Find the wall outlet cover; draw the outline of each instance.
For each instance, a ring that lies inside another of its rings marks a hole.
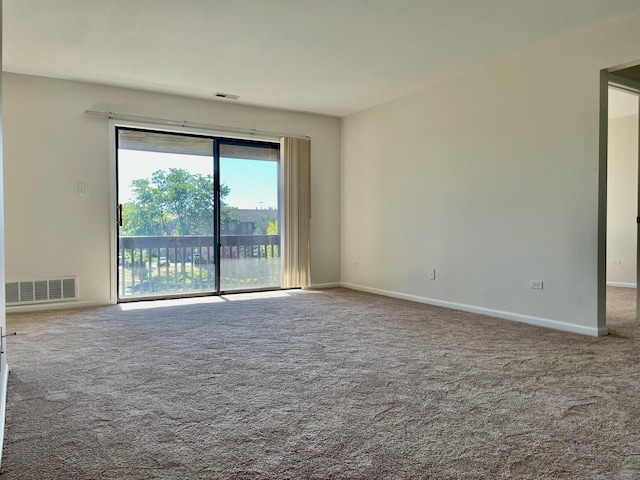
[[[543,289],[543,281],[539,280],[530,280],[530,288],[533,289]]]

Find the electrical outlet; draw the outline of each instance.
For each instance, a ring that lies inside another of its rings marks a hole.
[[[614,265],[619,265],[621,264],[621,260],[617,259],[615,259],[611,261],[611,264]]]
[[[530,288],[533,289],[543,289],[543,281],[541,280],[530,280]]]
[[[435,269],[432,269],[429,273],[429,279],[431,280],[435,280],[436,278],[436,273]]]
[[[87,186],[85,183],[78,183],[78,195],[81,196],[87,196],[88,191]]]

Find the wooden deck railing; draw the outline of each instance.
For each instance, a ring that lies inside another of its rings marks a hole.
[[[120,237],[118,254],[119,264],[118,282],[119,294],[121,298],[149,295],[177,295],[183,293],[203,291],[215,291],[215,245],[211,236],[162,237],[139,237]],[[226,290],[277,287],[280,282],[280,235],[222,235],[220,239],[221,289]]]

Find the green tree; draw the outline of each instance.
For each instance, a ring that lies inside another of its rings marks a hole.
[[[214,203],[213,177],[209,175],[195,174],[183,169],[172,168],[167,171],[159,170],[153,172],[150,179],[140,179],[132,181],[133,193],[133,201],[123,205],[123,219],[122,234],[126,236],[164,236],[213,235],[214,219],[213,207]],[[221,220],[224,229],[229,221],[237,218],[237,209],[228,205],[222,200],[230,194],[230,188],[222,183],[220,190],[221,204]]]
[[[268,215],[260,218],[256,223],[254,231],[254,235],[278,235],[278,226],[277,213],[275,210],[272,215]]]
[[[267,227],[267,235],[278,235],[279,231],[278,221],[276,218],[276,220],[269,222],[269,223]]]

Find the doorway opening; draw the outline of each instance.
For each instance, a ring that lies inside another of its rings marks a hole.
[[[637,321],[640,313],[640,299],[636,293],[640,275],[638,247],[638,236],[640,225],[640,198],[638,194],[640,152],[639,148],[640,128],[640,65],[607,69],[601,72],[600,161],[600,184],[598,271],[598,329],[606,335],[609,321],[622,322]]]
[[[213,295],[235,291],[278,289],[281,285],[279,143],[238,140],[201,135],[149,130],[129,127],[116,127],[117,229],[117,261],[115,266],[118,302],[192,296]]]
[[[607,160],[607,249],[606,253],[607,321],[623,321],[637,318],[636,307],[637,303],[638,251],[637,235],[638,197],[638,168],[639,108],[638,93],[610,85],[608,89],[608,137]]]

